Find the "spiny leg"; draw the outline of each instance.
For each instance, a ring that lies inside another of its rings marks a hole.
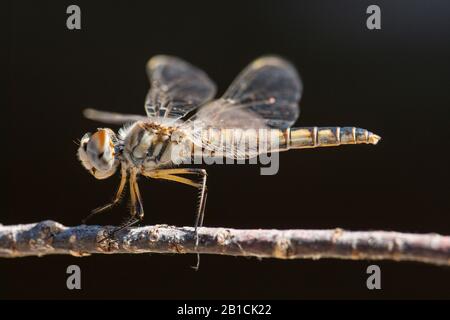
[[[104,241],[108,239],[113,239],[115,235],[116,234],[122,230],[123,230],[132,226],[141,221],[135,217],[132,217],[125,222],[125,223],[109,232],[108,233],[104,238],[99,241],[98,242],[98,243],[102,243]]]
[[[137,173],[135,169],[132,169],[130,173],[129,185],[130,189],[131,208],[130,209],[130,219],[120,226],[112,232],[116,233],[126,228],[130,227],[143,220],[144,215],[143,206],[137,183]]]
[[[95,209],[85,218],[82,221],[83,225],[84,224],[90,219],[94,216],[106,210],[110,209],[120,202],[123,191],[124,190],[127,178],[127,173],[126,168],[122,167],[121,170],[121,178],[119,186],[115,195],[112,201],[112,202],[109,203]]]
[[[178,168],[174,169],[155,170],[144,174],[149,177],[157,179],[161,179],[174,181],[192,186],[200,189],[200,195],[199,204],[195,220],[194,228],[195,236],[195,248],[197,248],[199,243],[198,231],[198,227],[202,227],[204,218],[204,214],[206,206],[207,192],[206,179],[207,181],[207,174],[206,170],[202,169],[194,168]],[[177,176],[176,174],[192,174],[201,175],[202,179],[201,183],[196,182],[186,178]],[[197,263],[194,269],[198,270],[200,261],[200,256],[201,255],[197,254]]]
[[[153,177],[155,174],[156,176],[163,175],[167,175],[186,174],[195,174],[199,175],[203,173],[200,172],[204,172],[206,175],[206,171],[205,169],[195,168],[173,168],[169,169],[161,169],[153,170],[147,173],[148,175]]]
[[[205,170],[203,169],[199,169],[202,170],[198,173],[202,175],[202,180],[200,190],[200,194],[199,205],[195,221],[194,228],[195,226],[196,240],[196,248],[198,245],[198,240],[199,242],[198,234],[198,230],[197,232],[198,227],[202,227],[204,218],[204,214],[206,206],[207,192],[207,188],[206,184],[207,178],[207,174]]]
[[[134,195],[135,195],[135,202],[133,206],[134,210],[134,214],[131,214],[137,217],[141,222],[144,218],[144,214],[143,205],[139,189],[137,181],[137,174],[134,170],[130,178],[130,182],[132,183]]]
[[[198,244],[198,227],[201,227],[203,224],[206,200],[207,196],[207,189],[206,185],[207,175],[206,171],[204,169],[169,169],[167,170],[160,170],[154,175],[151,177],[158,179],[162,179],[174,181],[192,186],[200,189],[200,197],[199,204],[194,226],[196,235],[196,247]],[[166,175],[166,171],[176,171],[177,174],[197,174],[202,176],[202,180],[201,183],[198,183],[186,178],[177,176],[168,172]],[[180,172],[181,170],[186,170],[182,172]]]
[[[201,195],[203,198],[201,202],[203,203],[203,207],[200,212],[201,212],[201,215],[199,215],[200,219],[199,224],[198,222],[198,227],[202,227],[203,225],[204,215],[206,207],[206,203],[207,199],[208,191],[206,184],[206,177],[203,179],[205,180],[205,184],[202,190],[203,191],[203,195]],[[197,243],[196,245],[198,245],[198,241]],[[198,240],[198,238],[196,239]]]
[[[204,216],[207,194],[206,179],[207,181],[207,174],[206,170],[202,169],[194,168],[178,168],[176,169],[171,169],[155,170],[144,174],[145,176],[157,179],[169,180],[189,185],[200,189],[200,199],[197,213],[194,226],[195,226],[196,238],[196,245],[198,245],[198,238],[197,229],[203,225]],[[177,176],[176,174],[194,174],[202,176],[202,181],[199,183],[187,178]]]
[[[124,223],[110,232],[107,237],[106,237],[98,242],[102,242],[109,238],[113,238],[115,234],[138,223],[143,220],[144,214],[142,202],[137,183],[136,176],[137,174],[135,170],[131,170],[130,175],[129,183],[131,204],[130,213],[131,217]]]
[[[198,231],[198,227],[202,227],[203,226],[204,214],[206,206],[207,192],[206,179],[207,181],[207,174],[205,170],[201,170],[202,178],[202,185],[200,191],[200,197],[199,206],[196,217],[194,226],[195,228],[195,247],[196,251],[199,243]],[[200,255],[201,254],[197,253],[197,264],[193,268],[197,271],[199,270],[200,260]]]

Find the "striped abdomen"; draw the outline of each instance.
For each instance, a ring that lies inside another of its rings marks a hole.
[[[364,129],[352,127],[303,127],[301,128],[289,128],[284,130],[272,129],[224,129],[212,128],[204,130],[202,134],[203,153],[210,153],[210,156],[221,157],[220,156],[240,159],[253,157],[268,151],[284,151],[292,149],[336,146],[346,144],[376,144],[380,139],[380,137]]]
[[[282,136],[284,139],[283,143],[280,140],[280,146],[283,146],[287,149],[309,148],[322,147],[336,146],[348,144],[377,144],[381,137],[365,129],[353,127],[302,127],[298,128],[290,128],[285,130]]]

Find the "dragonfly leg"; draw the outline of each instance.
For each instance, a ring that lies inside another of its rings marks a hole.
[[[142,221],[144,217],[143,203],[142,200],[139,190],[137,182],[137,174],[135,170],[132,170],[132,171],[130,175],[130,184],[131,206],[131,217],[134,217]]]
[[[118,227],[112,230],[106,237],[99,241],[99,243],[112,238],[120,231],[135,225],[143,220],[144,214],[143,206],[137,183],[136,176],[136,171],[132,170],[130,174],[129,184],[130,190],[130,194],[131,204],[130,213],[131,217],[124,223]]]
[[[194,226],[196,235],[196,245],[198,245],[198,238],[197,229],[203,225],[204,216],[206,200],[207,196],[207,188],[206,184],[207,178],[207,174],[206,170],[197,168],[179,168],[175,169],[171,169],[155,170],[144,174],[145,176],[157,179],[169,180],[192,186],[200,190],[200,195],[199,204],[196,217]],[[201,182],[196,182],[190,179],[178,176],[176,174],[193,174],[201,176]]]
[[[198,188],[200,192],[198,209],[196,214],[194,226],[195,238],[195,248],[197,248],[199,243],[198,230],[199,227],[202,227],[204,218],[204,214],[206,206],[207,192],[207,188],[206,184],[207,178],[207,174],[206,170],[197,168],[176,168],[174,169],[169,169],[155,170],[144,174],[144,175],[152,178],[159,179],[169,180],[189,185]],[[177,176],[179,174],[193,174],[201,176],[201,181],[197,182],[183,177]],[[200,261],[200,256],[201,255],[197,254],[197,263],[194,269],[198,270]]]
[[[121,180],[119,186],[115,195],[112,201],[109,203],[95,209],[86,217],[82,220],[83,225],[84,224],[90,219],[94,216],[106,210],[110,209],[119,203],[122,197],[123,191],[124,190],[127,178],[127,173],[126,169],[122,166],[121,173]]]
[[[196,217],[194,226],[195,228],[195,248],[197,249],[199,243],[198,228],[203,226],[204,214],[206,205],[207,193],[207,185],[206,187],[207,175],[206,170],[202,170],[201,172],[202,176],[202,182],[200,192],[200,196],[198,209]],[[198,271],[200,264],[200,255],[201,254],[197,253],[197,262],[196,266],[192,267],[197,271]]]
[[[113,239],[115,235],[116,234],[122,230],[130,227],[140,222],[141,220],[135,217],[132,217],[125,222],[125,223],[109,232],[104,238],[97,242],[100,243],[108,239]]]

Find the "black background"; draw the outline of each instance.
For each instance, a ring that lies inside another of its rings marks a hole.
[[[209,193],[205,225],[240,228],[342,228],[356,230],[393,230],[407,232],[450,234],[449,167],[450,6],[447,1],[345,1],[123,1],[115,3],[108,1],[14,1],[9,8],[9,103],[2,118],[3,167],[1,224],[29,223],[51,218],[66,225],[75,225],[94,208],[110,199],[118,182],[118,176],[98,182],[82,168],[76,157],[76,146],[72,141],[101,125],[82,118],[81,110],[87,106],[127,113],[144,114],[143,103],[148,86],[144,66],[149,57],[161,53],[177,55],[204,69],[218,84],[220,95],[246,63],[263,54],[274,53],[290,59],[299,69],[304,85],[299,126],[319,125],[361,126],[384,137],[378,146],[359,146],[291,151],[280,155],[280,172],[273,176],[261,176],[256,165],[209,166]],[[369,291],[366,287],[366,268],[372,262],[324,260],[264,260],[218,256],[203,256],[200,272],[194,272],[189,266],[196,262],[192,255],[144,255],[93,256],[85,258],[62,256],[32,257],[0,261],[0,298],[380,298],[449,298],[449,269],[415,263],[376,262],[382,269],[382,291]],[[196,203],[196,190],[168,182],[142,180],[140,184],[144,199],[147,224],[192,225]],[[82,13],[82,30],[72,32],[66,28],[66,7],[71,4],[80,5]],[[381,6],[382,30],[369,31],[366,27],[366,9],[371,3]],[[66,266],[78,264],[82,271],[82,290],[66,290]],[[100,224],[118,224],[128,214],[124,204],[92,222]]]

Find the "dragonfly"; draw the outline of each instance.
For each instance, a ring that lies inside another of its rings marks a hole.
[[[188,158],[192,158],[194,148],[200,148],[206,156],[234,159],[248,159],[268,150],[256,144],[240,144],[241,137],[261,139],[255,135],[262,129],[267,131],[266,137],[276,137],[277,145],[269,143],[271,152],[279,152],[294,149],[324,147],[354,144],[377,144],[381,137],[365,129],[354,127],[292,127],[299,115],[299,103],[303,89],[301,80],[295,68],[289,61],[277,56],[263,56],[250,63],[235,79],[222,97],[215,99],[216,86],[206,73],[197,67],[177,57],[158,54],[147,62],[146,69],[151,85],[145,100],[146,115],[122,114],[85,108],[84,114],[88,119],[123,126],[116,134],[111,128],[99,128],[93,133],[86,133],[80,140],[78,156],[83,166],[97,179],[107,179],[119,170],[121,177],[117,191],[111,202],[93,210],[85,220],[118,204],[128,182],[131,203],[129,219],[113,231],[111,236],[121,230],[139,223],[144,217],[143,201],[138,186],[138,177],[167,180],[190,186],[199,189],[199,201],[194,224],[197,246],[198,242],[198,230],[203,224],[207,194],[207,171],[201,168],[187,168],[179,166]]]

